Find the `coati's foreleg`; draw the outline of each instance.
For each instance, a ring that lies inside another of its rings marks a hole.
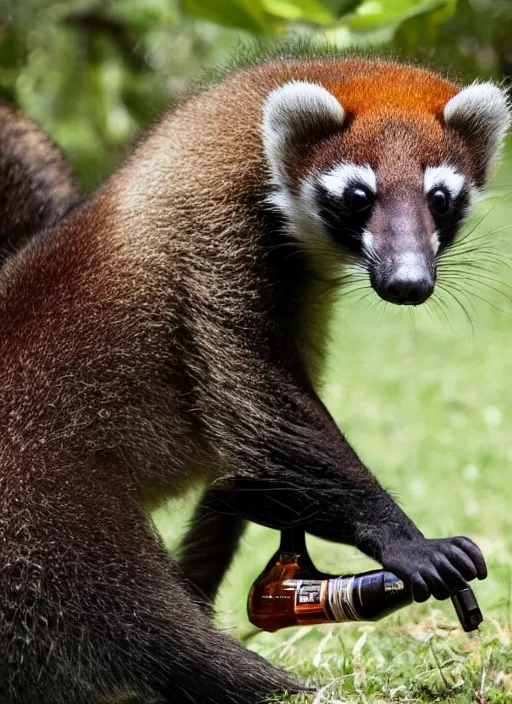
[[[206,490],[196,508],[190,523],[189,529],[179,550],[178,563],[198,600],[201,606],[209,608],[215,599],[220,585],[230,565],[246,526],[246,521],[227,510],[217,501],[217,493]]]
[[[225,490],[210,498],[237,515],[278,529],[295,524],[304,526],[306,530],[323,538],[354,545],[402,578],[412,583],[415,599],[421,602],[432,595],[440,599],[447,598],[454,589],[465,586],[467,580],[486,577],[485,561],[478,547],[470,539],[461,537],[437,540],[427,539],[362,463],[337,427],[320,400],[298,382],[292,385],[275,371],[275,377],[267,381],[267,393],[240,384],[239,388],[250,389],[250,396],[239,395],[236,401],[237,433],[235,437],[231,418],[228,432],[219,434],[220,453],[232,474],[225,479]],[[273,390],[270,408],[268,388]],[[219,407],[216,422],[222,413]]]

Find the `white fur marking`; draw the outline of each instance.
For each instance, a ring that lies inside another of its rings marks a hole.
[[[432,250],[433,248],[434,255],[436,255],[439,249],[440,243],[438,231],[437,230],[432,234],[431,238]]]
[[[330,92],[319,84],[302,81],[290,81],[272,91],[267,97],[264,104],[262,127],[263,147],[270,166],[274,184],[281,186],[286,185],[285,157],[291,141],[307,134],[313,129],[318,129],[319,124],[342,125],[345,118],[345,112],[342,106]]]
[[[412,251],[401,253],[397,259],[397,266],[395,272],[395,276],[412,282],[421,280],[424,278],[425,266],[425,258],[423,254]]]
[[[374,238],[373,234],[369,231],[365,229],[362,234],[362,243],[363,249],[367,254],[371,254],[373,250],[374,246]]]
[[[511,114],[506,92],[491,82],[480,83],[476,82],[465,88],[448,101],[444,109],[444,117],[447,125],[459,124],[468,126],[479,139],[480,143],[486,152],[487,159],[492,162],[496,155],[510,126]]]
[[[351,184],[361,184],[365,186],[374,194],[377,192],[377,182],[375,173],[369,165],[359,165],[348,162],[338,165],[319,178],[321,184],[332,194],[338,197],[342,196],[347,186]]]
[[[427,194],[436,187],[441,187],[446,189],[454,199],[460,195],[466,179],[454,168],[446,163],[440,166],[434,167],[426,167],[424,174],[424,189]]]
[[[314,182],[313,178],[309,177],[301,181],[299,194],[295,195],[286,189],[281,189],[269,195],[267,202],[278,209],[287,219],[289,232],[299,241],[307,245],[324,238],[326,234],[320,217],[317,211]]]
[[[340,256],[339,249],[328,235],[318,211],[318,206],[316,200],[316,178],[311,175],[300,182],[299,193],[295,195],[287,189],[280,189],[272,194],[267,199],[267,203],[278,209],[286,218],[288,231],[303,248],[313,256],[313,261],[321,260],[322,277],[337,279],[345,266],[345,261]]]
[[[484,192],[473,185],[470,185],[468,192],[469,197],[468,201],[468,205],[466,213],[468,213],[474,208],[483,200],[484,196]]]

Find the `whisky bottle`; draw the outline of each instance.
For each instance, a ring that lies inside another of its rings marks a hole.
[[[249,619],[255,625],[266,631],[273,632],[284,627],[350,621],[375,621],[413,602],[412,589],[393,574],[384,570],[375,570],[357,574],[335,576],[323,573],[316,569],[307,551],[303,529],[294,528],[282,531],[280,547],[250,589],[248,604]],[[482,621],[482,616],[472,590],[468,587],[454,595],[452,599],[459,619],[465,631],[475,630]]]

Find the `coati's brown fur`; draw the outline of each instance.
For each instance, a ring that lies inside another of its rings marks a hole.
[[[3,263],[33,237],[55,223],[79,202],[80,195],[68,163],[63,154],[37,124],[22,112],[4,103],[0,108],[0,262]],[[184,544],[182,570],[188,577],[203,607],[209,606],[236,549],[243,522],[233,516],[226,516],[209,510],[207,516],[198,517]],[[197,533],[200,537],[199,542],[208,542],[207,556],[198,542],[192,548],[191,539]],[[209,525],[207,530],[205,523],[206,519]]]
[[[7,105],[0,105],[0,263],[14,251],[24,244],[32,234],[54,224],[78,201],[79,195],[69,167],[63,155],[36,123],[22,113]]]
[[[417,177],[414,160],[428,166],[450,159],[477,187],[484,182],[488,167],[467,124],[443,126],[442,107],[460,88],[425,71],[376,62],[331,60],[265,62],[235,73],[169,112],[106,185],[44,237],[35,239],[6,264],[1,275],[0,452],[0,701],[4,704],[86,704],[131,691],[140,703],[158,695],[164,702],[254,703],[281,691],[301,689],[295,680],[214,628],[188,591],[181,572],[167,555],[148,518],[147,507],[176,495],[201,478],[210,484],[212,507],[276,527],[299,523],[320,536],[354,544],[413,584],[416,598],[444,597],[467,580],[485,576],[485,563],[478,548],[467,538],[427,540],[358,459],[315,394],[304,348],[312,334],[304,317],[315,289],[310,259],[266,202],[271,189],[261,130],[264,103],[272,89],[292,79],[321,83],[348,105],[351,85],[376,85],[392,74],[379,109],[349,113],[348,124],[321,123],[298,143],[290,143],[290,188],[297,190],[299,176],[347,158],[357,161],[360,149],[376,170],[385,161],[388,189],[397,204],[408,195],[407,169],[391,175],[392,154]],[[400,96],[417,95],[414,105]]]

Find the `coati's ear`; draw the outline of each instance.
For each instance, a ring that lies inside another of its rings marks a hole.
[[[478,151],[483,159],[484,180],[487,174],[488,167],[492,164],[498,154],[511,123],[511,112],[506,91],[487,81],[486,83],[475,83],[463,89],[448,101],[444,109],[444,117],[446,125],[457,130],[465,137],[474,140]]]
[[[264,150],[275,181],[280,185],[286,185],[289,180],[287,174],[287,164],[292,163],[294,148],[305,142],[312,141],[317,137],[324,136],[340,129],[345,119],[345,111],[336,98],[326,89],[318,84],[302,81],[290,81],[275,89],[268,95],[264,105],[262,128]]]

